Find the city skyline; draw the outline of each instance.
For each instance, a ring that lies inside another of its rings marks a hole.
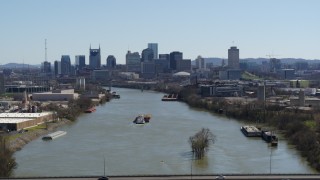
[[[227,59],[228,49],[232,46],[237,46],[240,50],[240,58],[269,58],[265,55],[273,54],[280,58],[293,58],[320,59],[320,51],[316,50],[320,41],[318,34],[320,26],[316,21],[320,15],[316,8],[320,6],[320,1],[288,1],[290,0],[261,2],[251,0],[247,1],[184,1],[180,0],[174,1],[148,1],[144,0],[138,1],[115,0],[105,1],[45,1],[36,0],[28,2],[12,0],[13,1],[2,1],[0,9],[2,27],[0,31],[1,37],[0,49],[1,47],[0,60],[1,64],[13,62],[31,64],[39,64],[45,60],[45,39],[47,39],[47,58],[50,63],[60,59],[62,55],[70,55],[73,65],[76,55],[86,55],[86,65],[89,59],[88,50],[90,46],[95,47],[101,46],[101,62],[105,62],[108,55],[114,55],[118,64],[125,64],[125,58],[128,50],[141,53],[143,49],[147,48],[149,43],[158,43],[158,54],[168,54],[174,51],[182,51],[186,59],[196,59],[198,55],[205,57],[218,57]]]

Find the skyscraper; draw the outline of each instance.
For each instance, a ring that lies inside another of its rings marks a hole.
[[[106,60],[106,62],[107,60],[106,65],[108,69],[112,69],[116,68],[116,59],[113,55],[109,55]]]
[[[100,47],[99,45],[99,49],[91,49],[91,45],[90,48],[89,64],[90,68],[95,69],[99,69],[101,66],[101,60]]]
[[[57,76],[61,74],[61,62],[56,60],[55,62],[54,60],[54,75]]]
[[[206,66],[205,59],[200,56],[198,56],[196,60],[196,67],[199,69],[206,69]]]
[[[69,75],[71,71],[71,63],[70,56],[68,55],[62,55],[61,60],[61,74],[64,75]]]
[[[126,55],[126,61],[127,71],[130,72],[135,72],[140,73],[141,71],[141,65],[140,56],[138,52],[131,53],[131,51],[128,51]]]
[[[148,43],[148,48],[152,49],[153,51],[153,59],[157,59],[158,57],[158,44],[156,43]]]
[[[50,74],[51,72],[51,63],[47,61],[43,61],[45,62],[41,63],[41,72],[44,73]]]
[[[6,93],[5,92],[5,84],[4,75],[1,71],[0,74],[0,94]]]
[[[143,50],[141,56],[141,62],[151,62],[154,58],[154,53],[152,49],[151,48],[147,48]]]
[[[239,69],[239,48],[238,50],[236,46],[231,47],[228,51],[228,67],[231,69]]]
[[[171,52],[170,55],[170,69],[172,70],[176,70],[177,68],[177,62],[178,60],[182,60],[183,58],[183,53],[178,51],[173,51],[175,52]]]
[[[84,68],[86,66],[85,61],[85,55],[76,55],[75,58],[75,66],[76,70],[80,70]]]
[[[159,54],[159,59],[171,60],[170,59],[170,58],[169,54]]]

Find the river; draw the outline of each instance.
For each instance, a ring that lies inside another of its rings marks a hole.
[[[161,101],[163,93],[120,88],[111,89],[121,95],[121,99],[115,99],[97,108],[94,113],[81,115],[75,123],[59,128],[59,130],[67,131],[66,135],[50,141],[43,141],[39,138],[29,143],[21,150],[14,154],[19,167],[14,171],[14,176],[69,176],[92,175],[104,175],[104,159],[106,175],[169,174],[250,173],[317,173],[314,169],[310,168],[305,159],[300,157],[299,153],[283,139],[280,137],[278,147],[272,148],[260,138],[247,138],[241,133],[240,128],[244,123],[202,110],[191,108],[186,104],[181,102],[165,102]],[[193,160],[191,150],[188,142],[189,138],[202,128],[209,128],[216,137],[216,142],[212,145],[203,160]],[[150,123],[145,125],[136,125],[131,122],[140,113],[146,113],[153,114]]]

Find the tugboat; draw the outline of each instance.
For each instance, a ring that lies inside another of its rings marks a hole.
[[[149,114],[143,115],[144,116],[144,120],[146,123],[150,123],[149,122],[151,118],[151,115]]]
[[[133,123],[138,124],[142,124],[149,123],[150,119],[151,119],[151,115],[150,114],[144,115],[145,114],[141,114],[139,115],[134,119]]]
[[[262,136],[261,136],[263,140],[264,140],[268,143],[271,143],[271,146],[277,146],[278,144],[278,140],[277,136],[270,131],[262,131]]]

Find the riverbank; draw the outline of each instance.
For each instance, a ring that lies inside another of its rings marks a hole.
[[[35,127],[26,130],[28,131],[22,133],[16,132],[15,134],[5,135],[8,137],[7,144],[6,144],[9,149],[14,152],[21,150],[25,145],[34,140],[49,133],[54,131],[58,128],[64,125],[72,123],[72,121],[65,119],[63,119],[55,122],[47,123],[47,125],[43,124],[44,125],[39,125]]]
[[[315,110],[308,112],[298,111],[295,109],[290,110],[282,106],[271,104],[264,104],[256,101],[250,102],[245,102],[237,100],[234,102],[222,97],[217,97],[203,98],[197,94],[197,87],[187,87],[189,88],[184,88],[179,92],[179,96],[182,97],[182,101],[193,107],[205,109],[211,112],[224,115],[235,119],[239,121],[243,121],[251,123],[262,123],[284,133],[284,136],[290,144],[294,145],[301,155],[301,156],[306,158],[310,165],[318,171],[320,171],[320,134],[320,125],[318,118],[320,115],[319,111]]]

